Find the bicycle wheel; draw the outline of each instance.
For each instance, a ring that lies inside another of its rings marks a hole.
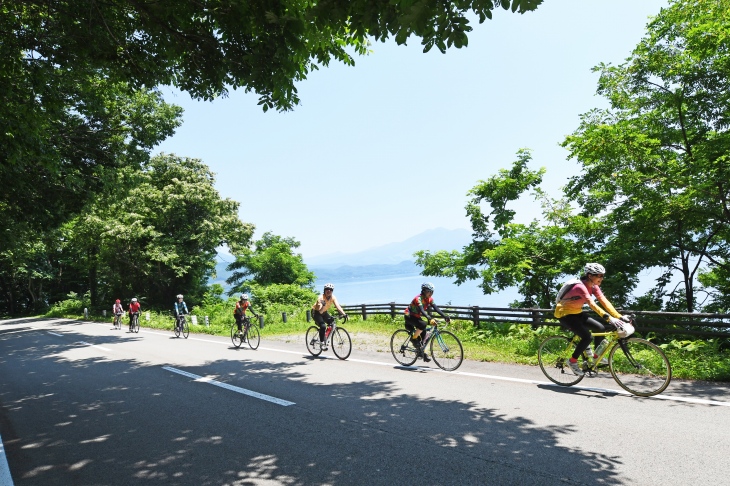
[[[231,339],[234,346],[234,347],[238,348],[242,345],[243,341],[243,332],[239,333],[238,329],[237,324],[233,324],[231,327]]]
[[[176,319],[174,326],[174,332],[175,336],[179,338],[181,329],[181,325],[180,321]]]
[[[251,349],[255,350],[259,347],[260,341],[260,333],[258,327],[254,324],[250,324],[247,332],[245,336]]]
[[[114,330],[121,329],[121,318],[119,317],[115,317],[113,324]]]
[[[307,330],[306,337],[306,342],[307,350],[314,356],[319,356],[322,351],[320,346],[319,333],[319,326],[312,326]]]
[[[348,332],[343,328],[337,326],[330,336],[332,349],[334,353],[339,359],[344,360],[348,358],[352,349],[351,340]]]
[[[463,348],[461,343],[457,337],[452,333],[448,331],[438,331],[436,335],[432,337],[431,341],[430,350],[432,358],[438,367],[446,371],[454,371],[463,363]]]
[[[572,353],[574,346],[569,338],[562,336],[553,336],[544,340],[541,344],[538,351],[538,359],[540,367],[547,378],[555,384],[563,386],[571,386],[576,384],[582,380],[583,376],[574,375],[568,364],[568,360]]]
[[[624,390],[639,396],[651,396],[659,394],[666,389],[670,382],[672,373],[670,363],[661,348],[646,340],[639,338],[630,338],[620,341],[609,353],[609,368],[615,380]]]
[[[186,320],[183,323],[182,329],[182,333],[185,339],[187,339],[189,335],[189,326]]]
[[[392,355],[398,363],[404,366],[411,366],[418,358],[417,352],[410,340],[411,334],[403,328],[395,331],[391,338],[390,345]]]
[[[135,315],[136,316],[133,316],[132,330],[134,333],[138,333],[140,328],[139,321],[139,317]]]

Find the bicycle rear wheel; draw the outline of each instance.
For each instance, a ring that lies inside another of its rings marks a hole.
[[[175,336],[179,338],[181,330],[181,323],[179,319],[176,319],[174,326],[174,332]]]
[[[187,339],[189,335],[189,326],[186,320],[183,323],[182,333],[185,339]]]
[[[639,338],[629,338],[621,341],[611,350],[609,357],[609,368],[615,380],[624,390],[639,396],[651,396],[659,394],[666,389],[670,382],[672,373],[670,364],[666,356],[660,348],[649,341]]]
[[[351,341],[349,334],[344,328],[338,327],[330,335],[332,349],[334,353],[339,359],[344,360],[348,358],[352,350]]]
[[[564,336],[553,336],[544,340],[540,346],[538,352],[538,359],[541,370],[549,380],[558,385],[565,386],[571,386],[576,384],[582,380],[583,376],[575,375],[569,367],[568,362],[574,348],[571,340]]]
[[[436,331],[436,335],[432,337],[430,348],[432,358],[437,366],[446,371],[454,371],[463,363],[463,348],[461,343],[457,337],[452,333],[448,331]]]
[[[132,329],[132,330],[134,333],[138,333],[140,328],[139,323],[139,318],[137,315],[133,316]]]
[[[312,326],[307,330],[306,337],[306,342],[307,350],[314,356],[319,356],[322,351],[320,346],[319,333],[319,326]]]
[[[260,341],[260,334],[258,326],[254,324],[250,324],[246,333],[246,338],[251,349],[255,350],[259,347]]]
[[[243,333],[242,331],[239,333],[237,324],[234,323],[231,327],[231,339],[234,347],[238,348],[242,345],[243,341]]]
[[[417,360],[418,356],[417,351],[410,341],[411,334],[403,328],[395,331],[391,338],[390,345],[392,355],[398,363],[404,366],[411,366]]]

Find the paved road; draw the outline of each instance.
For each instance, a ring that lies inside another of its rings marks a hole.
[[[302,342],[262,342],[260,350],[234,349],[227,338],[193,335],[186,341],[167,332],[143,329],[139,334],[111,330],[109,325],[62,320],[0,320],[0,432],[12,479],[15,485],[70,485],[161,484],[169,485],[274,484],[292,485],[465,484],[657,484],[728,483],[725,470],[730,412],[729,386],[676,381],[658,398],[638,398],[619,393],[611,377],[583,381],[589,388],[561,388],[548,385],[538,368],[467,362],[455,373],[446,373],[429,366],[408,369],[396,366],[390,355],[355,350],[348,361],[309,358]]]

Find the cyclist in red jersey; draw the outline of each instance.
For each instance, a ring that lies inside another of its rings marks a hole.
[[[428,312],[430,310],[436,311],[448,323],[451,319],[443,313],[434,302],[432,297],[434,290],[433,284],[427,282],[422,284],[421,293],[414,298],[405,310],[405,328],[410,331],[414,331],[411,341],[418,351],[419,356],[423,358],[426,363],[431,360],[422,348],[422,340],[421,335],[429,323],[436,326],[436,322]],[[424,315],[427,320],[422,320]]]
[[[569,362],[569,366],[574,373],[579,376],[584,374],[577,360],[590,345],[591,331],[598,332],[606,332],[606,327],[620,329],[620,337],[626,337],[635,331],[628,316],[622,316],[605,297],[600,288],[606,269],[598,263],[587,263],[584,268],[584,274],[578,279],[571,280],[562,286],[558,293],[554,315],[559,321],[581,337]],[[583,304],[587,304],[591,309],[609,323],[607,327],[600,322],[583,312]],[[600,336],[595,338],[594,344],[597,348],[604,338]],[[596,354],[591,351],[592,357],[597,358]],[[596,303],[597,299],[600,306]]]
[[[240,295],[240,300],[236,302],[234,313],[234,317],[238,328],[238,332],[241,333],[242,331],[242,324],[244,319],[246,315],[246,311],[250,309],[253,315],[257,318],[259,317],[252,307],[250,303],[248,294],[245,293]]]
[[[130,303],[128,312],[129,318],[129,330],[132,331],[132,316],[136,314],[138,318],[140,313],[141,307],[140,303],[139,303],[137,298],[132,298]]]

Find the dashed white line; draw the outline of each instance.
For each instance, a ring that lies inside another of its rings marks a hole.
[[[188,377],[198,382],[208,383],[232,391],[248,396],[266,401],[283,406],[290,406],[296,404],[292,402],[267,395],[242,388],[197,375],[168,366],[164,366],[163,369]]]

